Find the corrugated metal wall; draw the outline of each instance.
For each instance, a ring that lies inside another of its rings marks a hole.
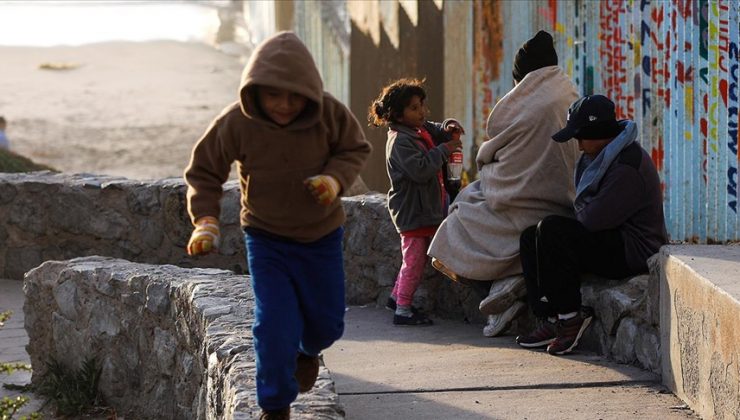
[[[337,1],[331,2],[311,0],[294,1],[295,13],[294,17],[295,32],[304,41],[314,58],[324,81],[324,88],[344,103],[349,103],[349,54],[350,32],[349,19],[346,8],[346,3]]]
[[[555,38],[560,61],[584,94],[602,93],[616,101],[618,117],[635,119],[641,130],[641,144],[651,153],[664,185],[666,218],[671,239],[710,243],[740,239],[738,211],[738,99],[740,2],[725,0],[685,0],[663,1],[634,0],[582,1],[531,0],[533,1],[475,2],[475,57],[501,57],[499,61],[476,60],[474,80],[481,84],[475,91],[476,141],[481,141],[487,112],[512,86],[511,70],[513,58],[520,45],[542,28],[551,32]],[[490,28],[497,23],[502,29]]]

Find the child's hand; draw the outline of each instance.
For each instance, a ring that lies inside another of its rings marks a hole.
[[[187,248],[187,252],[189,256],[203,255],[207,254],[213,250],[219,247],[220,233],[218,221],[215,217],[209,216],[204,217],[200,218],[194,223],[195,229],[192,233]]]
[[[459,135],[456,140],[453,136],[453,138],[447,142],[443,143],[447,149],[450,153],[457,150],[461,150],[462,148],[462,143],[459,137]]]
[[[329,175],[317,175],[306,179],[302,182],[313,195],[319,204],[326,206],[331,205],[336,199],[340,189],[340,184],[335,178]]]
[[[464,128],[458,124],[454,122],[452,122],[447,124],[444,128],[445,132],[451,133],[450,134],[450,138],[454,140],[460,140],[461,135],[465,133]]]

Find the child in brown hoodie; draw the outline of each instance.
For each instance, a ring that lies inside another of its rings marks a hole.
[[[186,173],[188,211],[195,229],[188,245],[189,255],[206,254],[217,247],[220,234],[218,224],[223,183],[227,180],[232,162],[237,161],[241,191],[241,223],[244,229],[250,275],[255,297],[254,345],[256,354],[257,399],[265,418],[289,418],[290,406],[299,392],[306,392],[313,387],[318,373],[319,353],[342,336],[344,324],[344,281],[342,247],[344,213],[338,195],[352,185],[371,150],[355,117],[343,104],[323,90],[322,80],[308,50],[293,32],[282,32],[266,40],[255,49],[244,71],[239,100],[226,108],[214,121],[194,147]]]

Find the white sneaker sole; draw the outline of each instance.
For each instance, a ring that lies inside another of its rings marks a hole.
[[[479,303],[479,311],[486,315],[497,314],[503,312],[508,308],[511,307],[516,300],[526,295],[526,282],[523,276],[520,275],[499,280],[497,282],[503,282],[503,284],[494,285],[492,288],[497,288]]]
[[[494,337],[500,335],[508,329],[513,321],[521,315],[525,310],[526,306],[523,302],[515,301],[507,310],[502,313],[493,315],[489,315],[487,324],[483,329],[483,335],[487,337]]]

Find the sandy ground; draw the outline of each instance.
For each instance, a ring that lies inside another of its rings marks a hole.
[[[189,159],[191,148],[217,114],[236,99],[242,65],[237,57],[227,55],[207,45],[193,42],[152,41],[148,42],[110,42],[71,47],[0,47],[3,68],[0,78],[0,112],[8,121],[7,134],[13,150],[38,162],[49,165],[64,172],[106,174],[138,179],[180,177]],[[71,63],[79,67],[66,70],[46,70],[39,67],[44,63]]]

